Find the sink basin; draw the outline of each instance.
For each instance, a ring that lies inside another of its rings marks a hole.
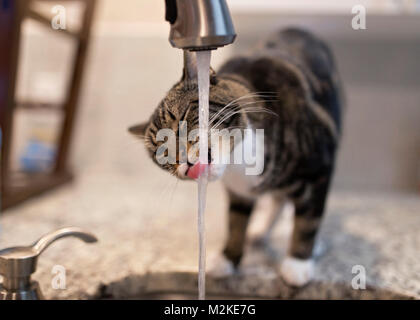
[[[179,293],[173,292],[175,293],[165,292],[146,293],[146,294],[130,298],[133,300],[197,300],[197,293]],[[249,297],[230,295],[232,296],[224,295],[213,295],[209,294],[211,295],[206,295],[206,300],[257,300],[262,299],[259,297]]]
[[[206,298],[210,300],[232,300],[283,299],[400,299],[412,299],[411,296],[381,288],[368,287],[363,290],[354,290],[350,284],[341,283],[314,281],[301,288],[293,288],[286,285],[276,274],[266,274],[242,275],[236,275],[225,278],[214,279],[207,276],[206,285],[207,289]],[[95,296],[91,299],[119,299],[142,300],[197,300],[197,274],[186,272],[168,272],[166,273],[149,273],[142,275],[133,275],[106,285],[102,285]]]

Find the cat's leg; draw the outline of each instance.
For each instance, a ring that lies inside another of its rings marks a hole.
[[[303,184],[302,187],[295,191],[291,196],[295,206],[294,226],[288,255],[284,260],[281,265],[280,271],[283,278],[288,284],[295,286],[303,286],[312,279],[314,271],[314,263],[312,257],[316,235],[320,225],[328,192],[330,179],[329,176],[319,180],[316,184]]]
[[[280,219],[282,215],[283,210],[285,207],[287,202],[286,198],[282,195],[273,194],[271,195],[272,205],[268,214],[268,218],[265,222],[263,226],[256,236],[255,235],[253,241],[256,245],[263,246],[268,244],[270,240],[275,227]]]
[[[227,242],[222,253],[215,257],[210,261],[209,274],[215,277],[223,277],[234,273],[242,258],[244,249],[246,233],[248,224],[255,202],[254,200],[247,199],[237,196],[229,192],[228,232]]]

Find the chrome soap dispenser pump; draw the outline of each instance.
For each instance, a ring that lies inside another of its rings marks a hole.
[[[76,237],[88,243],[92,243],[98,241],[94,235],[76,227],[67,227],[55,231],[45,235],[32,245],[28,246],[18,246],[0,250],[0,275],[3,276],[3,282],[0,286],[0,300],[37,300],[44,299],[37,281],[31,281],[31,275],[36,271],[37,261],[40,254],[51,244],[60,238],[69,237]]]

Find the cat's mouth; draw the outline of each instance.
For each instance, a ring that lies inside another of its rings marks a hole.
[[[179,165],[177,169],[177,175],[180,179],[185,180],[189,179],[193,180],[197,180],[201,175],[207,172],[210,181],[216,180],[221,177],[224,171],[224,166],[216,165],[212,163],[208,164],[203,164],[199,162],[194,163],[196,164],[184,163]]]
[[[177,174],[179,178],[184,179],[190,179],[195,180],[199,178],[203,173],[210,170],[211,164],[202,164],[199,162],[194,163],[196,164],[186,163],[180,164],[177,169]]]
[[[198,162],[192,166],[192,168],[191,166],[187,172],[188,177],[189,177],[194,180],[199,178],[202,174],[204,174],[210,169],[211,165],[212,164],[202,164],[199,162]]]

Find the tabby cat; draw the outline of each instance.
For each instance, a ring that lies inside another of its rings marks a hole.
[[[217,73],[211,70],[210,83],[210,117],[219,129],[245,128],[264,129],[263,151],[264,167],[260,175],[245,175],[244,165],[213,163],[210,156],[209,174],[214,179],[221,178],[229,196],[229,230],[226,244],[211,271],[215,275],[226,275],[235,271],[239,265],[243,254],[247,225],[256,202],[261,195],[269,193],[275,202],[275,215],[280,211],[286,198],[295,206],[294,224],[288,254],[279,267],[279,272],[287,283],[294,286],[303,286],[313,277],[313,252],[315,240],[321,221],[334,167],[335,158],[341,131],[340,111],[342,103],[339,79],[332,54],[325,43],[309,32],[294,28],[290,28],[276,33],[247,55],[232,58],[223,65]],[[164,128],[179,130],[179,122],[186,121],[189,131],[198,127],[198,92],[195,69],[192,57],[184,68],[183,78],[176,83],[159,105],[148,122],[131,127],[128,131],[144,139],[149,155],[159,166],[182,179],[197,178],[191,173],[197,164],[179,160],[172,164],[159,164],[156,160],[156,152],[162,143],[156,139],[157,132]],[[244,138],[240,144],[252,143],[252,139]],[[235,143],[227,152],[242,146]]]

